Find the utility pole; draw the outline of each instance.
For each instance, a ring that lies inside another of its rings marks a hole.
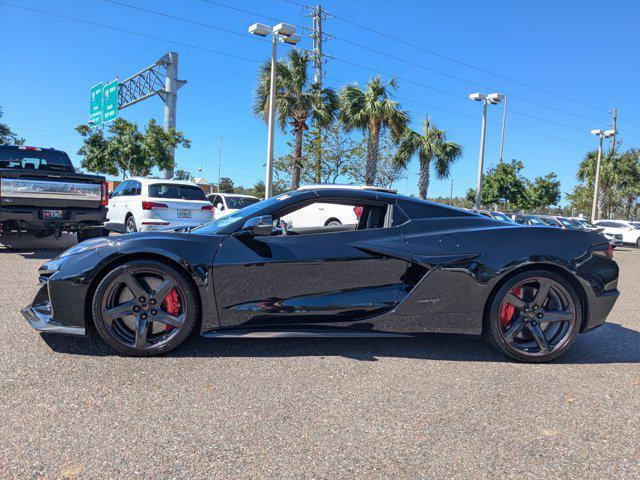
[[[314,77],[314,81],[318,86],[320,90],[322,89],[323,71],[323,56],[322,52],[323,38],[322,23],[324,14],[321,5],[317,5],[312,11],[311,15],[313,23],[312,32],[313,46],[312,57],[316,72]],[[322,129],[316,122],[315,129],[315,140],[314,144],[315,156],[314,175],[316,183],[320,183],[322,179],[321,177],[322,161]]]
[[[450,197],[450,204],[452,207],[453,191],[453,177],[451,180]]]
[[[503,114],[501,134],[501,139],[499,157],[499,163],[502,163],[503,159],[503,152],[505,133],[505,125],[506,121],[507,105],[506,96],[503,95]]]
[[[597,129],[595,130],[591,130],[591,133],[599,137],[599,143],[595,179],[594,190],[591,217],[592,222],[597,221],[599,216],[598,214],[597,208],[599,193],[599,188],[600,168],[601,164],[602,154],[603,139],[606,138],[613,137],[615,134],[615,130],[601,130]]]
[[[162,58],[166,59],[166,67],[165,90],[159,93],[164,102],[164,129],[168,131],[176,127],[177,92],[181,85],[178,79],[178,52],[169,52]],[[164,179],[172,179],[174,172],[174,168],[172,167],[161,172]],[[173,164],[175,157],[175,149],[172,147],[170,155]]]
[[[617,123],[617,108],[614,108],[613,113],[613,132],[610,149],[612,155],[615,151],[616,145]]]
[[[220,193],[220,189],[221,169],[221,154],[222,136],[219,136],[218,149],[218,177],[217,188],[217,192]]]

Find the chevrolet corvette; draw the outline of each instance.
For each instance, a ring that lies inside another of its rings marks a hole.
[[[41,285],[32,303],[21,312],[38,331],[78,335],[98,335],[116,350],[126,355],[149,356],[168,352],[183,343],[194,331],[205,337],[290,337],[403,336],[431,332],[481,335],[488,343],[512,358],[527,362],[544,362],[558,357],[568,350],[578,335],[602,325],[617,299],[618,268],[607,240],[596,233],[508,223],[463,210],[404,196],[371,187],[311,186],[264,200],[196,228],[130,234],[86,240],[43,265],[38,272]],[[353,224],[296,225],[295,220],[317,204],[334,204],[354,209]]]

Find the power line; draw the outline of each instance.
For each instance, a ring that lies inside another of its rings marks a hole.
[[[274,22],[280,22],[283,20],[263,14],[251,11],[230,5],[212,0],[201,0],[207,3],[242,13],[253,16],[264,18]],[[286,22],[292,25],[301,30],[308,30],[310,28]]]
[[[259,64],[259,60],[252,59],[225,52],[212,49],[171,39],[164,38],[153,35],[113,26],[78,18],[22,6],[0,1],[0,5],[11,7],[53,17],[60,18],[97,27],[116,31],[142,37],[178,45],[224,56],[254,63]]]
[[[446,55],[423,47],[418,45],[374,29],[339,15],[333,14],[335,18],[344,22],[358,27],[384,37],[444,59],[449,61],[502,79],[561,99],[570,102],[602,112],[610,113],[605,109],[558,94],[506,76],[501,74],[496,73],[475,65],[461,61]]]

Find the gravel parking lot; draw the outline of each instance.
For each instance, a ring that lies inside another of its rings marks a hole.
[[[139,359],[119,357],[97,340],[38,335],[18,313],[36,293],[36,268],[57,251],[12,251],[0,248],[0,478],[368,478],[640,478],[640,249],[619,248],[614,255],[621,268],[621,297],[604,327],[578,338],[576,345],[559,361],[546,365],[526,365],[509,361],[471,336],[430,336],[412,339],[352,339],[208,340],[196,339],[165,358]]]

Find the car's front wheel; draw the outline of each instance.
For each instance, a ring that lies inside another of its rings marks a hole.
[[[98,285],[94,295],[92,308],[94,323],[99,334],[110,346],[124,354],[138,356],[150,356],[165,353],[180,345],[193,331],[198,317],[196,292],[186,273],[164,262],[153,260],[136,260],[124,263],[107,274]]]
[[[510,357],[527,362],[543,362],[552,360],[563,354],[574,342],[580,327],[582,315],[580,302],[574,287],[560,275],[548,271],[538,270],[520,273],[508,280],[497,292],[493,299],[486,317],[483,335],[488,342]]]

